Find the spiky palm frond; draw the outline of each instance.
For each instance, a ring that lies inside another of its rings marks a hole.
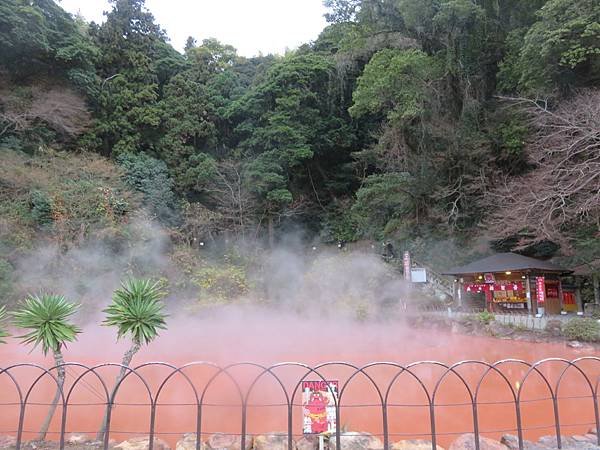
[[[74,342],[81,331],[79,327],[70,322],[70,318],[77,310],[79,305],[68,301],[64,296],[52,294],[43,294],[39,295],[29,295],[21,304],[18,310],[12,313],[15,325],[31,331],[19,337],[26,344],[33,344],[34,348],[41,344],[44,355],[51,351],[59,351],[68,342]]]
[[[141,345],[149,343],[157,337],[159,329],[166,329],[166,315],[163,311],[165,305],[161,300],[164,294],[159,283],[148,279],[132,279],[122,283],[121,287],[114,292],[111,303],[104,311],[106,315],[103,325],[118,327],[118,339],[129,334],[133,342]]]
[[[5,320],[7,316],[7,314],[5,306],[0,306],[0,343],[6,343],[5,338],[11,335],[6,331],[6,330],[3,325],[3,323]]]

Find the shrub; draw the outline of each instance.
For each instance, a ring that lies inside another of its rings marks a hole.
[[[143,154],[137,154],[126,153],[118,157],[118,162],[125,172],[124,180],[131,187],[143,194],[144,204],[162,223],[173,224],[176,220],[176,215],[174,208],[177,204],[177,199],[173,190],[174,186],[174,182],[169,175],[167,166],[164,162],[142,153]]]
[[[31,192],[30,202],[32,219],[39,225],[46,225],[52,223],[53,219],[53,203],[51,198],[46,193],[36,190]]]
[[[369,310],[368,305],[364,304],[360,304],[356,306],[355,312],[355,316],[356,320],[362,322],[366,321],[369,317]]]
[[[192,281],[201,289],[200,298],[204,301],[208,301],[209,303],[235,300],[245,294],[250,290],[251,286],[244,268],[230,264],[223,265],[213,265],[204,267],[197,271]]]
[[[596,341],[600,340],[600,324],[598,321],[591,318],[577,318],[569,320],[564,326],[563,329],[564,336],[568,338],[568,339],[584,341]]]
[[[487,311],[479,312],[476,316],[477,321],[483,324],[487,325],[494,321],[495,319],[494,315]]]
[[[561,334],[562,330],[562,321],[555,319],[551,319],[553,320],[548,320],[548,321],[545,327],[545,331],[553,335],[557,336]]]

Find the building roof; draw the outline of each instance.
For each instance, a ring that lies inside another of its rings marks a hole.
[[[512,253],[499,253],[470,263],[466,265],[458,267],[445,271],[444,275],[476,274],[479,273],[493,273],[511,271],[525,271],[529,270],[542,272],[563,273],[570,273],[571,271],[561,268],[549,262],[536,259]]]

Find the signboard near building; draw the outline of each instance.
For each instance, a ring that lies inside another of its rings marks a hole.
[[[322,381],[302,381],[302,388],[303,414],[303,434],[319,434],[329,432],[335,432],[336,428],[336,403],[338,398],[339,384],[339,380],[332,380]]]
[[[422,268],[412,268],[411,271],[411,281],[415,283],[426,283],[427,281],[427,274],[426,269]]]
[[[485,283],[492,284],[494,284],[496,280],[495,281],[495,277],[493,273],[485,273],[484,275],[484,279]]]
[[[405,250],[403,257],[403,266],[404,276],[407,281],[411,281],[411,261],[410,252],[406,251]]]
[[[537,277],[536,280],[536,292],[537,302],[538,304],[543,306],[545,302],[546,297],[545,286],[545,277]]]

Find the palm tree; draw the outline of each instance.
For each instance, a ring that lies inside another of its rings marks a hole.
[[[131,339],[131,347],[126,351],[122,360],[122,367],[116,379],[110,398],[113,402],[120,383],[124,377],[134,355],[138,352],[142,345],[147,345],[157,337],[159,329],[166,329],[164,303],[160,300],[164,295],[160,283],[149,279],[131,279],[122,283],[121,287],[114,292],[111,304],[103,311],[106,315],[103,325],[117,327],[117,339],[127,336]],[[109,411],[107,407],[101,428],[97,436],[97,440],[103,440],[108,420]]]
[[[9,336],[11,336],[10,335],[3,326],[2,324],[5,320],[7,316],[6,310],[5,306],[0,306],[0,343],[6,343],[5,338]]]
[[[70,322],[70,318],[77,310],[79,305],[68,301],[64,296],[51,294],[43,294],[39,295],[29,295],[12,314],[15,325],[32,331],[18,337],[26,344],[33,344],[34,348],[40,345],[45,356],[52,351],[57,369],[57,388],[56,393],[45,420],[41,427],[38,439],[44,440],[53,417],[64,385],[65,375],[64,359],[62,354],[62,350],[68,342],[74,342],[81,331],[77,326]]]

